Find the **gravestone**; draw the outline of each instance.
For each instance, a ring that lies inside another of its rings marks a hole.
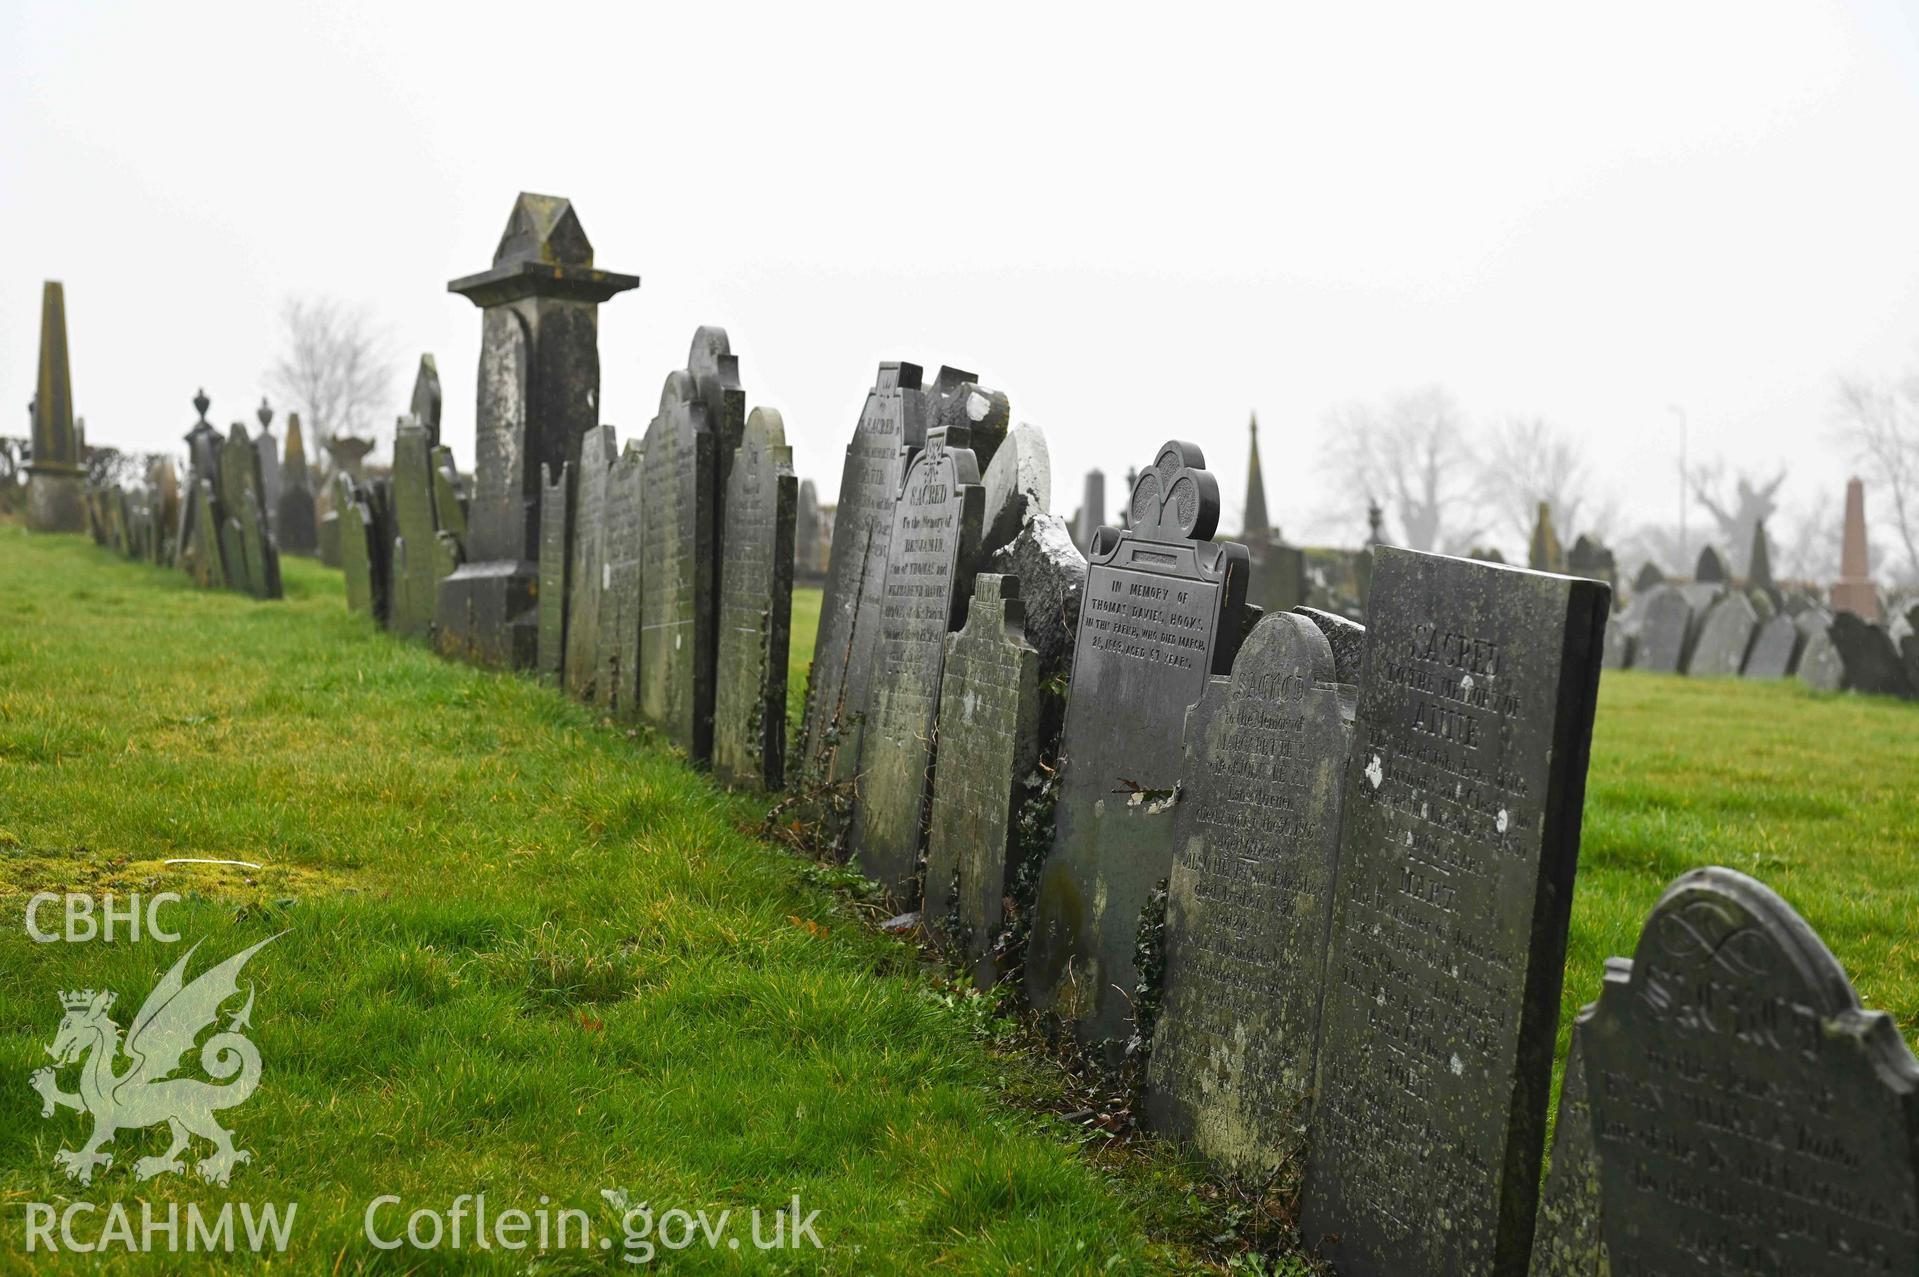
[[[728,472],[721,531],[721,579],[715,683],[713,759],[714,773],[726,783],[780,790],[784,781],[785,749],[797,483],[780,413],[762,406],[750,413]]]
[[[1312,1083],[1347,754],[1352,735],[1356,688],[1338,681],[1332,648],[1311,619],[1290,612],[1261,619],[1239,652],[1230,677],[1215,677],[1186,717],[1186,759],[1177,811],[1178,847],[1168,879],[1161,1000],[1148,1059],[1145,1113],[1153,1129],[1179,1138],[1217,1166],[1254,1175],[1298,1164]]]
[[[319,518],[316,530],[318,545],[318,556],[323,565],[337,569],[342,567],[340,532],[340,516],[338,510],[330,510]]]
[[[1780,613],[1765,621],[1758,630],[1744,670],[1745,677],[1756,679],[1777,679],[1786,677],[1795,672],[1803,637],[1793,618]]]
[[[1919,1066],[1890,1015],[1863,1010],[1845,973],[1813,930],[1774,892],[1742,873],[1717,867],[1692,870],[1675,881],[1650,913],[1630,963],[1610,963],[1599,998],[1574,1026],[1584,1051],[1593,1138],[1599,1161],[1604,1239],[1616,1277],[1646,1274],[1883,1274],[1919,1272]]]
[[[277,442],[270,432],[270,425],[275,415],[264,395],[256,414],[261,428],[254,442],[260,466],[262,503],[268,519],[269,530],[278,538],[277,513],[282,489],[280,459]]]
[[[861,870],[888,889],[903,909],[918,904],[917,884],[928,783],[935,758],[935,736],[947,634],[963,619],[979,559],[983,497],[980,475],[965,426],[943,425],[929,429],[925,447],[908,466],[894,510],[889,556],[882,576],[880,634],[865,733],[851,845]]]
[[[565,688],[571,696],[587,703],[599,703],[602,665],[599,641],[599,617],[602,595],[607,586],[607,499],[609,476],[619,456],[615,428],[603,425],[589,429],[582,441],[580,464],[573,492],[575,504],[563,666]]]
[[[595,638],[596,673],[593,677],[596,702],[621,721],[638,721],[642,711],[642,678],[644,651],[645,575],[650,570],[647,557],[647,505],[656,495],[646,482],[645,457],[636,442],[628,440],[606,476],[603,556]]]
[[[1366,631],[1363,625],[1337,614],[1310,607],[1292,609],[1314,623],[1330,646],[1334,661],[1334,677],[1337,682],[1357,686],[1362,674],[1365,637]]]
[[[747,415],[745,395],[738,372],[738,357],[730,351],[730,340],[724,328],[707,324],[696,329],[689,351],[687,370],[693,382],[698,400],[703,407],[707,429],[713,434],[715,455],[713,501],[722,503],[730,468],[742,440]],[[717,594],[719,575],[717,566],[711,576]],[[723,510],[716,512],[716,530],[723,515]]]
[[[1539,1207],[1527,1277],[1601,1277],[1609,1271],[1601,1228],[1601,1195],[1581,1037],[1575,1031],[1566,1063],[1557,1114],[1550,1162]]]
[[[1713,605],[1702,621],[1688,666],[1688,673],[1698,677],[1735,676],[1741,673],[1758,627],[1758,618],[1749,600],[1741,593],[1729,592]]]
[[[1039,783],[1040,657],[1024,633],[1024,616],[1017,578],[982,572],[975,579],[964,628],[945,637],[944,673],[939,686],[938,747],[928,826],[925,916],[934,935],[957,952],[979,989],[989,988],[997,980],[996,943],[1007,921],[1004,905],[1021,867],[1019,812]]]
[[[392,607],[386,624],[397,634],[424,640],[430,636],[435,620],[440,579],[437,569],[438,552],[431,458],[434,442],[431,430],[418,419],[402,417],[395,431],[391,484],[395,538],[392,544]]]
[[[352,611],[369,613],[377,620],[382,619],[376,611],[373,575],[377,529],[370,509],[359,486],[343,471],[335,475],[333,504],[340,528],[341,557],[347,606]]]
[[[981,541],[981,553],[990,554],[1010,543],[1033,515],[1044,513],[1049,509],[1051,483],[1049,451],[1042,431],[1028,423],[1021,423],[1010,430],[986,468],[981,481],[984,490]]]
[[[1069,674],[1087,573],[1087,562],[1073,543],[1063,519],[1050,513],[1037,513],[1029,520],[1012,542],[991,554],[988,571],[1018,579],[1024,635],[1038,653],[1042,681]]]
[[[541,506],[536,667],[542,678],[556,683],[561,679],[566,639],[566,603],[568,595],[569,539],[569,491],[573,475],[570,463],[556,471],[548,467]]]
[[[681,370],[668,376],[657,413],[646,431],[644,447],[640,580],[641,614],[638,693],[641,715],[696,761],[711,757],[716,642],[717,512],[715,508],[716,442],[693,375]]]
[[[810,479],[799,482],[796,499],[794,571],[796,580],[811,581],[819,579],[824,571],[825,562],[822,546],[824,528],[815,485]]]
[[[926,408],[920,389],[921,369],[912,363],[882,363],[846,450],[835,518],[832,551],[810,677],[799,768],[809,783],[844,780],[857,770],[868,693],[878,640],[881,582],[891,535],[893,506],[908,462],[924,443]]]
[[[1616,586],[1616,562],[1612,551],[1596,538],[1587,534],[1580,534],[1566,555],[1566,570],[1568,574],[1582,576],[1604,581],[1610,586]]]
[[[1640,618],[1633,668],[1663,673],[1683,673],[1691,654],[1695,630],[1693,606],[1683,593],[1669,585],[1660,585],[1643,597],[1638,611]]]
[[[1730,575],[1724,562],[1716,548],[1709,545],[1702,549],[1697,559],[1693,578],[1695,583],[1710,583],[1723,584],[1729,581]]]
[[[1633,666],[1638,637],[1632,631],[1625,613],[1615,611],[1609,618],[1604,638],[1602,665],[1603,669],[1623,669]]]
[[[229,584],[217,519],[217,499],[212,481],[203,477],[193,483],[194,498],[189,502],[193,519],[192,548],[184,566],[199,588],[226,588]]]
[[[1004,393],[978,384],[971,373],[943,366],[939,372],[934,386],[928,393],[927,435],[937,428],[965,430],[981,476],[990,469],[1009,433],[1010,421],[1010,402]],[[1032,459],[1030,454],[1024,464],[1016,467],[1008,481],[1008,487],[1017,490],[1021,470],[1031,473]],[[1035,444],[1029,437],[1029,448],[1043,448],[1043,438]]]
[[[1248,596],[1249,600],[1269,613],[1285,612],[1304,605],[1311,594],[1304,551],[1300,548],[1275,542],[1252,547],[1253,558]]]
[[[1796,674],[1801,681],[1816,691],[1840,692],[1845,686],[1845,669],[1838,650],[1831,637],[1830,629],[1832,616],[1821,609],[1811,609],[1794,618],[1803,636]]]
[[[1347,779],[1323,1009],[1318,1084],[1301,1210],[1302,1236],[1323,1250],[1344,1277],[1431,1277],[1522,1272],[1530,1250],[1595,700],[1610,590],[1601,582],[1428,555],[1378,546],[1354,744]]]
[[[1210,675],[1228,672],[1245,632],[1247,553],[1242,545],[1211,541],[1219,516],[1219,491],[1197,445],[1172,440],[1137,478],[1128,505],[1128,530],[1102,529],[1092,546],[1062,737],[1063,768],[1053,838],[1039,881],[1025,977],[1029,1001],[1072,1027],[1082,1043],[1102,1043],[1110,1060],[1132,1028],[1129,992],[1136,986],[1135,947],[1141,911],[1172,865],[1174,832],[1173,799],[1182,767],[1182,733],[1186,708],[1204,693]]]
[[[457,471],[450,448],[441,445],[433,450],[434,509],[439,529],[443,534],[450,535],[460,543],[463,553],[468,534],[465,504],[461,497]]]
[[[409,416],[423,427],[435,447],[439,446],[442,416],[443,395],[435,357],[430,353],[423,353],[418,364],[415,381],[409,404]]]
[[[1085,477],[1079,525],[1074,529],[1076,546],[1084,553],[1090,549],[1094,536],[1106,520],[1105,497],[1105,481],[1103,472],[1097,469],[1088,471]]]
[[[464,542],[465,560],[440,586],[435,639],[441,651],[496,668],[529,668],[537,658],[537,557],[543,468],[578,464],[581,436],[598,421],[597,305],[639,284],[638,278],[595,269],[592,248],[570,204],[565,199],[522,193],[518,198],[489,270],[448,284],[484,311],[476,416],[475,491]],[[427,395],[437,397],[437,373]]]
[[[36,393],[32,405],[31,455],[26,468],[26,520],[29,530],[41,532],[81,532],[86,528],[83,504],[85,473],[83,444],[74,419],[63,283],[56,281],[44,281]]]
[[[1833,618],[1829,632],[1844,670],[1845,687],[1850,690],[1873,694],[1912,697],[1914,691],[1901,658],[1884,628],[1852,612],[1840,611]]]
[[[1633,595],[1637,597],[1649,592],[1666,581],[1666,576],[1658,566],[1649,560],[1643,566],[1633,581]]]
[[[319,549],[316,508],[299,415],[295,412],[288,417],[285,463],[277,516],[277,533],[282,552],[306,556],[315,555]]]
[[[283,593],[277,550],[268,526],[263,498],[259,451],[242,425],[236,423],[220,454],[222,538],[230,585],[261,599],[280,599]]]
[[[1555,572],[1562,571],[1565,565],[1560,541],[1552,520],[1550,502],[1538,501],[1535,524],[1529,547],[1528,564],[1533,570]]]

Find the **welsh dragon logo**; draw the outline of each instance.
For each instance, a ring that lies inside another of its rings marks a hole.
[[[243,1032],[249,1028],[254,993],[200,1049],[200,1068],[223,1085],[173,1075],[201,1032],[217,1020],[222,1004],[238,994],[237,977],[248,960],[277,935],[245,949],[186,983],[182,977],[198,942],[162,978],[144,1002],[122,1041],[120,1027],[108,1014],[117,996],[112,991],[88,989],[60,994],[65,1013],[54,1041],[46,1049],[56,1065],[35,1070],[30,1083],[43,1098],[42,1117],[52,1117],[61,1106],[93,1115],[93,1134],[79,1151],[60,1149],[53,1161],[82,1186],[91,1183],[95,1169],[111,1165],[112,1153],[102,1151],[118,1132],[168,1124],[172,1142],[163,1155],[138,1158],[132,1170],[143,1181],[166,1172],[185,1173],[180,1156],[195,1135],[213,1144],[215,1150],[194,1167],[203,1180],[225,1186],[235,1165],[252,1160],[213,1116],[245,1101],[257,1087],[261,1071],[259,1051]],[[56,1070],[81,1061],[77,1095],[60,1090]],[[114,1072],[122,1053],[130,1062],[122,1072]]]

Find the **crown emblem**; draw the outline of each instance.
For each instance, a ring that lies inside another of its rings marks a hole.
[[[110,991],[99,991],[90,988],[74,991],[63,991],[60,995],[63,1006],[70,1010],[85,1010],[91,1008],[96,998],[104,995],[104,1000],[99,1008],[103,1011],[111,1007],[117,996]]]

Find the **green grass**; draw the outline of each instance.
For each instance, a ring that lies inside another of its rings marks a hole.
[[[345,612],[338,573],[289,557],[284,604],[192,589],[181,575],[119,560],[76,538],[34,538],[0,525],[0,1097],[0,1271],[23,1263],[25,1202],[298,1201],[291,1271],[527,1270],[531,1252],[375,1252],[360,1233],[364,1204],[382,1193],[445,1212],[458,1194],[485,1192],[492,1209],[580,1207],[603,1233],[616,1223],[600,1192],[620,1187],[656,1208],[771,1210],[799,1194],[826,1248],[767,1253],[683,1250],[677,1271],[1149,1271],[1192,1261],[1184,1241],[1208,1230],[1189,1167],[1164,1153],[1088,1158],[1043,1107],[1060,1089],[1044,1064],[999,1045],[978,1000],[950,997],[906,944],[876,934],[822,882],[833,878],[750,837],[764,804],[724,794],[669,752],[532,682],[449,664]],[[161,920],[202,946],[193,971],[284,929],[245,972],[258,989],[252,1034],[266,1065],[259,1091],[226,1119],[254,1157],[223,1191],[177,1175],[135,1184],[131,1162],[164,1147],[164,1131],[121,1132],[114,1164],[83,1190],[51,1166],[58,1149],[78,1146],[89,1124],[68,1109],[45,1121],[27,1081],[60,1023],[59,989],[118,989],[121,1027],[185,943],[33,944],[21,924],[29,891],[186,892]],[[548,1254],[540,1273],[617,1269],[615,1252]],[[174,855],[262,861],[264,872],[163,866]],[[114,1265],[123,1271],[172,1272],[180,1261],[161,1253]],[[64,1254],[37,1267],[91,1269],[90,1256]]]
[[[88,544],[0,527],[0,1097],[1,1269],[18,1262],[26,1201],[299,1201],[292,1271],[527,1270],[530,1254],[374,1252],[360,1235],[364,1203],[383,1192],[444,1211],[458,1194],[484,1191],[492,1208],[574,1205],[611,1227],[599,1190],[620,1187],[662,1209],[772,1209],[799,1192],[827,1248],[743,1256],[696,1247],[672,1257],[678,1270],[1137,1271],[1196,1266],[1220,1220],[1189,1166],[1162,1149],[1090,1156],[1044,1108],[1061,1094],[1056,1073],[1006,1044],[982,1000],[953,997],[907,946],[876,935],[829,886],[840,879],[752,839],[762,802],[722,793],[663,748],[531,682],[448,664],[344,611],[338,574],[288,558],[284,604],[192,590],[180,575],[120,561]],[[1603,957],[1631,953],[1642,917],[1674,875],[1706,862],[1747,870],[1779,890],[1823,934],[1870,1004],[1893,1012],[1910,1040],[1919,1026],[1918,882],[1919,708],[1891,701],[1811,694],[1795,683],[1710,682],[1609,672],[1601,688],[1562,1021],[1596,993]],[[173,1176],[136,1186],[127,1166],[165,1141],[155,1133],[122,1133],[115,1163],[89,1190],[69,1185],[50,1160],[86,1130],[76,1113],[44,1121],[27,1083],[59,1021],[58,989],[117,988],[121,1025],[184,944],[34,945],[20,926],[27,892],[66,889],[188,893],[164,920],[204,946],[194,969],[286,928],[247,972],[259,988],[253,1035],[267,1066],[261,1088],[228,1122],[256,1156],[225,1191]],[[821,593],[796,589],[789,717],[800,714]],[[221,856],[263,862],[258,873],[161,865],[166,856]],[[604,1271],[606,1254],[548,1253],[534,1272]],[[114,1267],[164,1273],[176,1265],[160,1254]],[[40,1267],[90,1269],[89,1256],[64,1255]]]

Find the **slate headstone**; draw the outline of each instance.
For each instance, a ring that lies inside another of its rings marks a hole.
[[[1884,628],[1852,612],[1840,611],[1833,618],[1829,632],[1845,672],[1846,689],[1872,694],[1911,697],[1914,693],[1913,685],[1907,676],[1903,661]]]
[[[1795,673],[1803,637],[1793,618],[1783,613],[1764,621],[1756,634],[1744,671],[1745,677],[1756,679],[1780,679]]]
[[[422,353],[416,372],[416,378],[409,403],[409,415],[425,432],[432,446],[437,447],[440,441],[443,395],[435,357],[430,353]]]
[[[1745,595],[1735,591],[1724,595],[1712,606],[1701,623],[1688,666],[1688,673],[1697,677],[1736,676],[1741,673],[1758,627],[1758,617]]]
[[[1092,547],[1062,738],[1063,766],[1053,840],[1040,876],[1025,977],[1029,1000],[1114,1057],[1132,1028],[1130,992],[1138,982],[1135,951],[1141,911],[1171,868],[1174,846],[1173,800],[1181,771],[1184,711],[1204,693],[1210,675],[1228,672],[1245,632],[1247,551],[1238,544],[1211,541],[1219,516],[1219,491],[1197,445],[1172,440],[1135,482],[1128,508],[1128,530],[1102,529]]]
[[[846,451],[835,518],[832,556],[823,598],[809,685],[800,761],[801,771],[812,783],[843,780],[856,773],[872,671],[879,638],[880,591],[891,537],[893,508],[908,461],[924,444],[926,411],[918,365],[882,362]]]
[[[716,442],[692,374],[682,371],[669,375],[644,443],[640,585],[641,609],[639,700],[641,715],[696,761],[711,755],[716,641],[717,512],[715,508]]]
[[[1311,607],[1298,607],[1292,610],[1312,621],[1327,641],[1333,654],[1336,682],[1357,686],[1362,674],[1366,627],[1343,616]]]
[[[335,476],[333,505],[341,531],[341,559],[345,585],[346,602],[349,610],[367,613],[381,619],[375,611],[373,569],[376,553],[374,520],[359,488],[344,471]]]
[[[1040,656],[1026,638],[1017,578],[982,572],[976,577],[964,628],[944,637],[946,651],[938,705],[938,746],[928,825],[926,897],[923,912],[934,935],[954,948],[979,989],[989,988],[998,978],[997,940],[1008,919],[1004,906],[1021,868],[1019,813],[1039,783]]]
[[[1599,1000],[1579,1018],[1602,1196],[1603,1234],[1614,1274],[1913,1274],[1919,1266],[1919,1065],[1890,1015],[1863,1010],[1843,970],[1811,928],[1770,889],[1741,873],[1717,867],[1693,870],[1674,881],[1647,919],[1631,963],[1609,963]]]
[[[983,497],[980,476],[965,426],[936,426],[907,469],[895,507],[888,560],[882,576],[880,634],[865,733],[851,845],[860,868],[890,891],[903,909],[916,904],[926,796],[931,772],[947,634],[963,619],[979,558]]]
[[[420,421],[409,417],[400,419],[395,431],[391,485],[395,536],[392,547],[392,605],[387,627],[400,635],[425,640],[430,636],[435,620],[440,578],[437,573],[437,523],[435,518],[431,452],[434,445],[431,433]]]
[[[607,494],[609,477],[619,454],[614,427],[602,425],[589,429],[582,441],[580,465],[573,491],[575,505],[563,667],[565,688],[575,699],[594,704],[600,700],[598,681],[602,672],[599,644],[599,617],[602,594],[606,587]]]
[[[1295,613],[1276,613],[1257,624],[1238,654],[1230,678],[1215,677],[1187,715],[1185,765],[1177,811],[1178,847],[1168,879],[1161,998],[1147,1067],[1146,1115],[1153,1129],[1178,1137],[1216,1165],[1247,1174],[1298,1165],[1312,1085],[1322,984],[1356,689],[1338,681],[1332,648],[1311,619]]]
[[[751,411],[728,471],[721,530],[721,574],[713,733],[713,768],[723,782],[778,791],[784,783],[787,699],[797,483],[780,413],[762,406]]]
[[[1816,691],[1837,692],[1845,688],[1845,667],[1830,632],[1831,615],[1818,610],[1811,610],[1795,618],[1803,636],[1796,673],[1800,681]]]
[[[1636,613],[1640,616],[1634,668],[1661,673],[1679,673],[1684,671],[1690,658],[1696,630],[1693,605],[1680,590],[1669,585],[1661,585],[1642,597]]]
[[[1567,1059],[1556,1118],[1552,1152],[1539,1207],[1527,1277],[1602,1277],[1610,1271],[1601,1229],[1601,1193],[1581,1039],[1575,1031]]]
[[[1346,785],[1313,1117],[1301,1210],[1302,1236],[1318,1244],[1345,1277],[1449,1277],[1522,1271],[1530,1251],[1594,709],[1610,590],[1601,582],[1379,547],[1369,606],[1366,657]]]
[[[548,466],[541,505],[541,531],[539,547],[538,614],[536,668],[542,678],[556,683],[561,679],[566,645],[566,606],[569,580],[570,526],[569,492],[572,480],[572,465],[564,464],[557,471]]]
[[[289,414],[282,488],[279,500],[276,528],[280,548],[286,553],[309,556],[319,551],[317,514],[299,414]]]
[[[622,721],[637,721],[641,714],[646,574],[649,569],[647,558],[647,506],[655,494],[647,487],[644,455],[635,441],[628,441],[607,473],[604,517],[605,533],[595,634],[597,670],[593,677],[596,703]]]
[[[825,560],[822,547],[824,526],[815,486],[812,480],[802,480],[799,484],[796,497],[794,571],[795,580],[810,582],[818,580],[825,570]]]
[[[210,479],[202,478],[193,483],[193,499],[188,503],[193,519],[190,548],[184,566],[199,588],[225,588],[230,584],[225,566],[223,546],[218,523],[217,500],[213,483]]]

